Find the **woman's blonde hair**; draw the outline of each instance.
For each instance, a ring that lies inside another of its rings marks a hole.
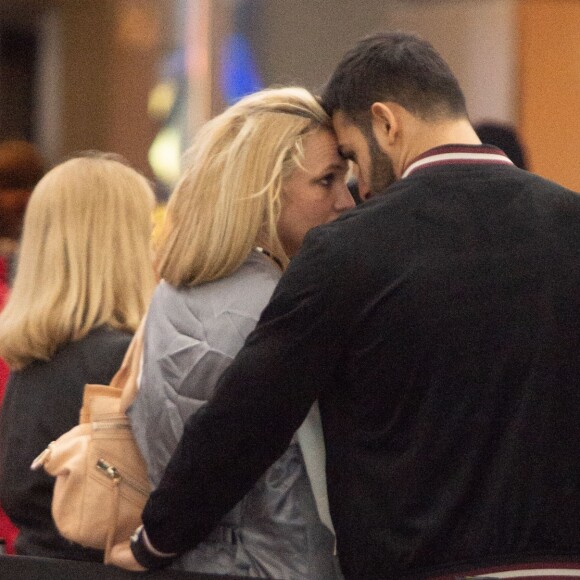
[[[151,214],[154,204],[154,195],[147,179],[111,155],[94,155],[68,160],[48,172],[35,187],[26,210],[18,267],[10,298],[0,317],[0,356],[14,369],[22,368],[34,360],[49,360],[62,344],[82,338],[94,327],[105,325],[134,333],[144,313],[155,283],[150,250]]]
[[[175,286],[189,286],[221,278],[238,269],[255,245],[264,245],[286,266],[289,260],[278,237],[277,224],[281,209],[283,182],[303,160],[303,141],[309,134],[322,129],[331,130],[330,119],[315,97],[303,88],[289,87],[260,91],[244,98],[204,125],[197,134],[194,144],[186,154],[186,168],[169,201],[165,223],[160,235],[157,264],[160,276]]]

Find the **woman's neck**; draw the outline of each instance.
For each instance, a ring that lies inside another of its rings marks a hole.
[[[282,270],[284,269],[282,261],[278,258],[268,249],[262,246],[255,246],[255,249],[266,256],[273,262]]]

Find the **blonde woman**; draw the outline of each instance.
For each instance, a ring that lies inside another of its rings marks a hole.
[[[309,229],[335,218],[355,204],[346,187],[347,164],[339,155],[329,119],[315,98],[303,88],[268,89],[245,98],[202,127],[189,154],[188,167],[168,202],[166,225],[160,239],[159,264],[161,278],[147,317],[143,372],[139,394],[129,413],[137,439],[147,461],[152,484],[158,487],[166,466],[181,437],[185,423],[213,394],[220,374],[228,366],[255,325],[282,274]],[[317,505],[311,485],[319,486],[324,466],[323,454],[307,471],[305,458],[317,444],[301,447],[296,438],[280,459],[201,543],[181,525],[188,512],[165,514],[175,522],[173,537],[163,537],[163,548],[157,544],[151,517],[145,522],[151,541],[139,558],[144,567],[159,565],[153,555],[160,550],[183,554],[174,566],[191,571],[284,579],[324,579],[336,577],[333,553],[334,541],[325,509]],[[113,563],[132,569],[139,569],[127,545],[116,548]],[[174,493],[188,495],[187,482],[175,484]],[[160,558],[161,564],[170,564],[171,558]],[[217,491],[220,485],[219,474],[215,482]]]
[[[155,282],[150,253],[151,216],[155,197],[146,179],[118,160],[105,156],[69,159],[46,174],[33,191],[26,212],[17,273],[9,300],[0,317],[0,356],[9,364],[10,372],[0,422],[0,500],[7,514],[21,530],[15,546],[17,554],[44,557],[102,561],[102,554],[73,545],[58,534],[51,517],[53,479],[41,471],[30,472],[30,463],[47,444],[77,424],[84,383],[108,383],[120,365],[132,335],[145,311]]]

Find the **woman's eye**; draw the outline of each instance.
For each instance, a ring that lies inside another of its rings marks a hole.
[[[331,186],[335,179],[335,174],[328,174],[320,179],[319,182],[322,186],[326,187]]]

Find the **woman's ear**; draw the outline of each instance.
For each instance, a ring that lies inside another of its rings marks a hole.
[[[381,102],[375,102],[371,107],[371,122],[373,131],[376,139],[380,147],[385,151],[395,143],[399,130],[399,121],[394,109],[389,103]]]

